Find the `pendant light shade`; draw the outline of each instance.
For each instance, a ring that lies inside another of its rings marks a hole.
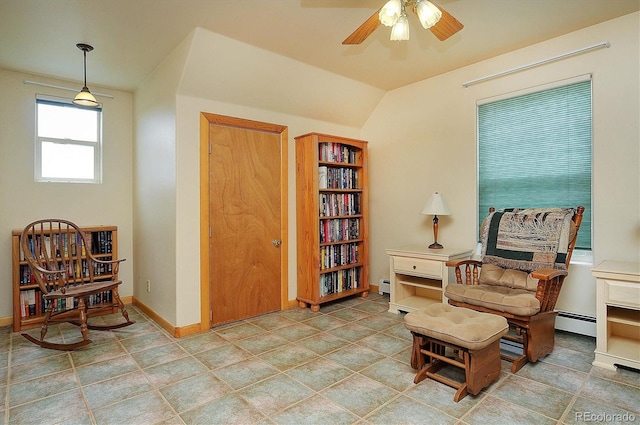
[[[87,86],[86,79],[86,54],[94,49],[93,47],[87,44],[79,43],[76,46],[83,51],[84,57],[84,85],[82,89],[76,96],[73,101],[73,103],[80,106],[89,107],[98,107],[99,104],[94,96],[92,95]]]

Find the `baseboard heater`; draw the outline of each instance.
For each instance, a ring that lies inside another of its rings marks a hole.
[[[562,311],[558,311],[555,327],[556,329],[593,337],[596,337],[596,317],[592,316],[582,315],[577,313]]]
[[[379,282],[379,289],[378,291],[380,295],[383,295],[385,293],[390,293],[390,280],[388,279],[381,279]]]

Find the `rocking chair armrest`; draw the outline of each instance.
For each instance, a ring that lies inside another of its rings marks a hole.
[[[542,269],[534,270],[531,274],[532,277],[541,281],[548,281],[557,277],[562,276],[567,276],[568,272],[565,270],[561,270],[546,268]]]
[[[99,264],[103,264],[107,265],[111,264],[113,269],[113,274],[117,276],[119,269],[119,265],[122,261],[123,262],[127,260],[125,259],[105,260],[96,258],[93,256],[91,256],[91,259],[95,262]]]
[[[471,265],[475,265],[479,267],[482,265],[482,262],[477,260],[467,259],[463,259],[465,260],[449,260],[444,264],[449,267],[458,267],[467,264]]]
[[[56,270],[46,269],[42,267],[38,264],[34,262],[29,261],[29,267],[31,268],[35,268],[38,272],[49,275],[63,274],[67,271],[63,270]]]
[[[482,266],[482,262],[477,260],[467,259],[461,260],[448,260],[445,264],[449,267],[453,267],[455,271],[456,284],[460,284],[475,285],[479,284],[479,270]],[[464,266],[464,275],[465,279],[463,281],[463,274],[461,270],[462,266]]]
[[[546,269],[539,269],[532,272],[531,274],[533,278],[538,279],[538,283],[535,297],[540,301],[540,312],[554,311],[564,278],[569,273],[565,270],[560,270],[550,269]]]

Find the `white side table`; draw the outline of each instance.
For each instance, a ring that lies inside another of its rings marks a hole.
[[[640,369],[640,263],[615,261],[605,261],[592,269],[592,274],[596,278],[597,292],[596,297],[597,343],[593,365],[613,370],[617,368],[616,364]]]
[[[385,250],[390,257],[390,295],[389,312],[411,312],[433,303],[446,303],[443,289],[448,284],[450,276],[454,279],[453,270],[449,270],[445,263],[450,260],[457,259],[465,259],[470,257],[472,250],[464,250],[452,248],[430,249],[425,245],[411,245]]]

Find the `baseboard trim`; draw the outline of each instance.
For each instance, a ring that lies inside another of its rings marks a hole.
[[[7,316],[5,317],[0,317],[0,326],[11,326],[13,323],[13,317],[11,316]]]
[[[141,310],[141,311],[148,316],[161,327],[176,338],[180,338],[201,332],[203,331],[202,327],[200,323],[193,324],[182,327],[177,327],[166,320],[160,315],[137,298],[132,297],[132,304]]]
[[[132,296],[133,299],[131,303],[138,308],[160,326],[176,338],[181,338],[208,330],[209,328],[199,323],[197,323],[181,327],[177,327],[168,322],[161,316],[138,299]],[[298,304],[297,300],[288,300],[287,308],[296,308]]]

